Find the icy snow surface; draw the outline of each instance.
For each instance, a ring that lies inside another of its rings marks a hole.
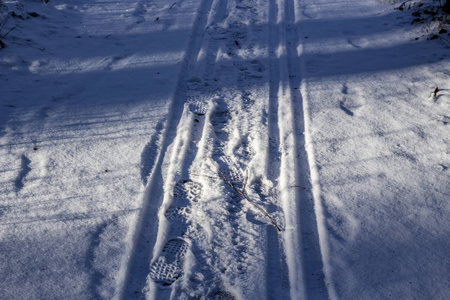
[[[76,0],[24,1],[0,0],[0,24],[5,48],[0,50],[0,298],[15,299],[450,299],[450,169],[450,78],[449,51],[444,39],[426,40],[420,26],[411,26],[411,13],[394,9],[396,1],[356,0],[118,0]]]

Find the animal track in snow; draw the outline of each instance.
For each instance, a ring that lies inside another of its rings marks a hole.
[[[341,92],[343,92],[341,93],[347,95],[348,93],[348,86],[345,84],[343,84]]]
[[[349,88],[347,84],[343,84],[341,91],[341,92],[343,96],[342,100],[339,102],[339,108],[349,116],[353,116],[358,113],[358,112],[365,104],[365,102],[364,97],[362,92],[358,90],[353,90]]]
[[[396,149],[393,150],[393,154],[394,154],[399,157],[403,158],[409,161],[414,164],[418,162],[417,161],[416,157],[412,154],[401,148],[401,146],[397,145]]]
[[[354,115],[353,111],[348,108],[344,103],[345,102],[340,102],[340,109],[346,113],[346,114],[350,116],[354,116]]]
[[[150,277],[156,282],[161,283],[164,285],[170,285],[183,275],[182,269],[185,255],[189,247],[188,243],[184,240],[180,238],[175,238],[177,239],[172,239],[167,242],[163,249],[160,257],[152,264],[150,272]]]
[[[438,116],[437,120],[444,125],[448,125],[450,122],[450,117],[443,115],[439,115],[441,116]]]
[[[18,191],[22,189],[24,185],[23,181],[28,174],[31,170],[30,166],[31,162],[31,161],[27,156],[23,155],[21,157],[21,169],[15,181],[15,186]]]

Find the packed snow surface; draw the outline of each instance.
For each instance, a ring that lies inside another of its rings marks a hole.
[[[352,0],[111,0],[0,1],[0,36],[5,47],[0,50],[0,296],[9,299],[450,299],[450,85],[448,38],[427,39],[425,33],[433,26],[413,25],[410,11],[395,9],[400,1]]]

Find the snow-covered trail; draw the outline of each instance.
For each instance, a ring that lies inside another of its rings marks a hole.
[[[2,34],[17,26],[6,38],[0,57],[0,294],[9,299],[449,299],[450,266],[448,265],[450,198],[449,71],[448,50],[437,40],[425,40],[422,24],[411,26],[411,12],[395,10],[391,0],[117,0],[72,0],[30,1],[0,0],[0,19],[10,16]],[[429,97],[437,85],[440,93]]]
[[[171,116],[162,134],[161,143],[146,192],[144,208],[136,228],[134,245],[124,287],[124,299],[142,293],[148,298],[193,298],[203,296],[214,298],[281,299],[286,298],[327,299],[328,295],[324,276],[318,226],[314,200],[312,196],[307,154],[304,149],[305,135],[300,84],[301,80],[300,59],[296,46],[299,42],[296,24],[298,15],[295,1],[243,1],[218,0],[201,2],[172,105]],[[237,188],[245,189],[248,196],[271,215],[282,228],[281,233],[258,211],[220,178],[222,171]]]
[[[306,299],[327,298],[323,271],[326,270],[327,258],[326,236],[319,237],[319,234],[325,235],[323,228],[320,202],[315,203],[311,192],[310,173],[308,157],[305,147],[305,138],[309,134],[305,128],[305,115],[301,85],[303,79],[302,44],[300,37],[301,29],[298,25],[301,18],[299,1],[273,1],[269,10],[275,17],[270,18],[271,28],[270,50],[271,70],[271,95],[273,110],[277,115],[274,119],[273,123],[279,133],[280,144],[278,148],[281,154],[281,161],[278,181],[280,186],[282,203],[286,218],[286,231],[284,235],[284,242],[286,246],[286,257],[289,267],[291,287],[291,298],[300,297]],[[326,283],[330,297],[335,296],[330,284],[331,278],[327,278]]]

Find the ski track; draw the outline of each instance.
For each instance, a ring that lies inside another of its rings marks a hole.
[[[267,158],[269,162],[267,166],[267,178],[273,182],[277,182],[280,176],[281,171],[280,132],[278,113],[279,108],[278,93],[280,82],[279,61],[275,54],[279,41],[277,22],[278,8],[278,4],[275,0],[271,0],[269,4],[269,38],[268,42],[269,50],[269,68],[270,78],[269,83],[268,128],[269,138]],[[267,260],[268,274],[272,274],[269,278],[272,283],[278,283],[282,288],[283,293],[279,294],[279,290],[275,288],[268,282],[268,295],[273,299],[289,299],[289,280],[288,269],[284,244],[278,232],[268,229],[268,242],[270,241]],[[283,255],[277,261],[269,258]],[[280,192],[278,191],[274,197],[280,198]]]
[[[280,169],[280,194],[282,205],[286,220],[286,229],[281,243],[284,247],[289,274],[290,298],[315,299],[328,299],[329,295],[325,282],[318,227],[322,227],[317,221],[315,205],[310,189],[310,172],[308,164],[308,155],[305,150],[305,135],[303,99],[299,89],[302,83],[302,75],[298,67],[302,63],[296,47],[300,45],[297,23],[299,19],[298,3],[291,0],[272,0],[270,6],[271,15],[269,19],[270,28],[271,82],[271,113],[272,125],[270,130],[271,136],[278,133],[280,146],[277,156],[281,156]],[[284,181],[290,177],[290,182]],[[273,149],[271,154],[277,150]]]
[[[130,257],[126,266],[121,290],[121,298],[124,299],[143,297],[142,291],[146,285],[147,277],[150,272],[150,262],[152,258],[152,249],[155,244],[157,235],[159,229],[155,224],[158,219],[158,210],[162,203],[162,199],[156,195],[163,195],[163,181],[161,169],[163,163],[164,155],[175,138],[173,135],[177,132],[177,124],[180,119],[183,112],[184,104],[184,91],[185,81],[188,76],[189,69],[195,62],[199,53],[204,35],[203,33],[211,6],[211,1],[207,0],[202,0],[199,6],[199,10],[196,17],[190,41],[185,56],[185,60],[180,73],[178,84],[170,110],[167,123],[164,129],[161,143],[161,147],[156,157],[156,161],[153,168],[152,173],[149,177],[146,191],[144,197],[142,209],[137,223],[130,251]]]
[[[142,154],[143,167],[141,176],[144,184],[148,182],[141,214],[137,223],[121,294],[122,298],[175,299],[188,299],[204,297],[208,299],[327,299],[334,295],[326,283],[326,255],[323,251],[324,239],[319,196],[311,190],[309,165],[312,161],[305,149],[304,100],[301,93],[302,84],[298,32],[298,3],[293,0],[213,0],[203,0],[199,8],[166,125],[159,124],[157,133],[149,142]],[[252,210],[247,202],[223,180],[218,180],[222,171],[236,187],[243,189],[257,203],[270,212],[283,230],[279,233],[272,224]],[[268,59],[265,65],[258,59],[243,59],[242,50],[256,48],[261,41],[267,40]],[[254,6],[268,5],[267,33],[260,31]],[[252,98],[252,85],[265,85],[268,92],[261,105]],[[261,126],[265,119],[267,136],[258,136],[253,127]],[[257,172],[262,155],[265,161],[262,174],[248,174],[249,170]],[[215,186],[212,195],[204,194],[204,188]],[[229,21],[227,31],[222,26],[231,17],[241,21]],[[261,154],[259,141],[266,144],[266,152]],[[264,186],[263,178],[276,186]],[[221,86],[221,79],[225,82],[235,85]],[[160,147],[158,151],[151,150],[156,146]]]
[[[328,291],[324,273],[324,264],[328,262],[323,260],[320,243],[319,230],[324,233],[322,224],[317,222],[317,218],[320,211],[315,209],[315,203],[311,191],[307,191],[299,195],[299,201],[297,201],[299,206],[298,215],[301,233],[301,245],[303,248],[303,265],[306,299],[329,299],[334,294]],[[310,187],[311,173],[308,163],[308,154],[305,149],[305,134],[308,134],[305,128],[305,112],[303,108],[302,95],[298,90],[301,85],[301,73],[299,67],[301,64],[300,56],[296,47],[299,43],[299,35],[296,23],[300,16],[299,5],[293,0],[285,0],[285,9],[286,19],[288,23],[286,27],[286,41],[289,79],[292,96],[294,102],[293,111],[294,115],[293,122],[293,129],[297,137],[296,143],[297,151],[296,150],[299,176],[298,182],[300,186]],[[315,199],[320,202],[320,197]]]

